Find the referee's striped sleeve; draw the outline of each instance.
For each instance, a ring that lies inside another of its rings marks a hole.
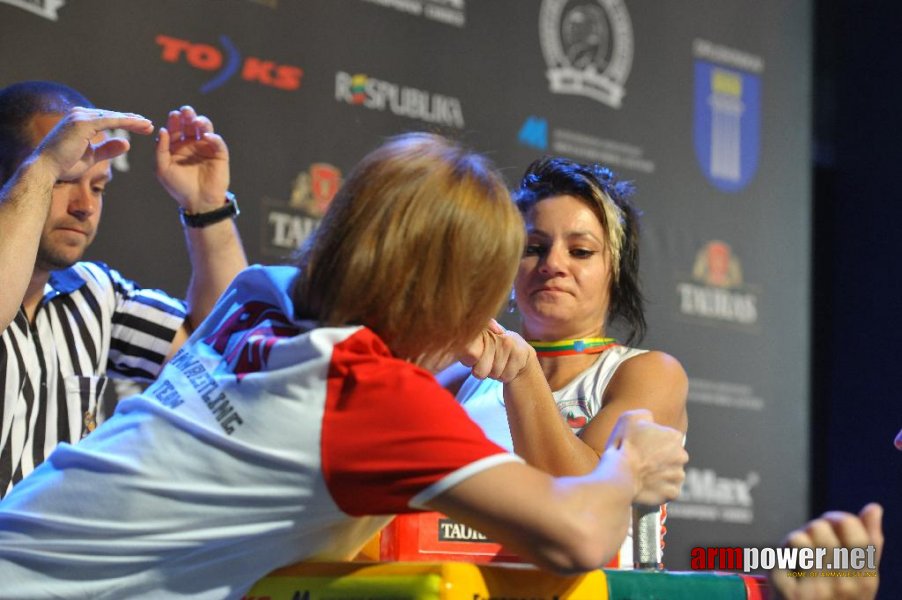
[[[185,303],[159,290],[139,287],[133,282],[105,265],[98,263],[94,267],[102,269],[113,285],[113,292],[116,297],[116,308],[111,320],[111,324],[108,371],[131,379],[152,380],[157,376],[169,351],[173,338],[186,317]]]

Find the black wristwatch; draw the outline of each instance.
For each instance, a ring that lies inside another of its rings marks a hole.
[[[225,195],[225,204],[220,208],[208,212],[192,214],[185,211],[184,208],[179,208],[180,219],[183,225],[192,228],[203,228],[229,218],[236,218],[240,213],[236,197],[232,193],[227,191]]]

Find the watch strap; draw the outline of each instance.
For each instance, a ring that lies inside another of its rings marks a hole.
[[[236,197],[230,192],[226,192],[224,205],[217,209],[202,213],[189,213],[180,207],[179,212],[181,221],[184,226],[194,228],[203,228],[221,221],[231,218],[236,218],[240,213]]]

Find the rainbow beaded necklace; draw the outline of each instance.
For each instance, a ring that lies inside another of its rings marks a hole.
[[[581,354],[599,354],[618,344],[616,339],[604,337],[592,337],[594,338],[575,339],[550,342],[538,341],[529,341],[528,343],[535,349],[538,356],[561,356]]]

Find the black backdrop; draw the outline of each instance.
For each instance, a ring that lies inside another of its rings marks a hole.
[[[891,74],[902,70],[899,40],[902,33],[902,6],[886,0],[863,2],[825,0],[817,3],[815,67],[815,160],[812,418],[813,512],[837,508],[854,511],[868,501],[879,500],[885,508],[884,527],[886,543],[881,570],[881,599],[892,600],[902,597],[902,454],[892,448],[892,439],[902,426],[902,369],[902,328],[900,324],[902,267],[899,246],[902,205],[898,183],[899,133],[902,129],[902,82]]]

